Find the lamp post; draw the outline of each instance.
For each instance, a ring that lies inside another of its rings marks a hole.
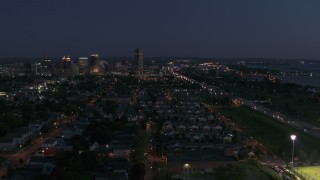
[[[293,143],[292,150],[292,159],[291,163],[292,161],[292,165],[293,167],[293,163],[294,151],[294,142],[296,138],[296,135],[291,135],[291,139]]]

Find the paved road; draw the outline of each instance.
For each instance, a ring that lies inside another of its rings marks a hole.
[[[316,129],[317,127],[313,125],[298,119],[290,117],[287,115],[281,115],[273,109],[268,108],[261,105],[244,99],[227,93],[219,87],[205,84],[189,78],[171,70],[172,73],[176,78],[190,82],[195,83],[201,86],[202,88],[212,92],[213,95],[220,97],[226,96],[230,98],[236,98],[241,99],[242,104],[251,108],[256,111],[261,112],[273,118],[277,121],[286,125],[294,128],[301,131],[309,134],[320,139],[320,133]],[[273,166],[282,166],[286,164],[285,162],[278,157],[270,150],[259,142],[251,137],[250,142],[255,144],[264,152],[264,156],[262,164],[267,164]],[[246,136],[250,137],[246,132],[242,131],[237,125],[224,116],[220,116],[220,119],[226,123],[239,131]],[[210,109],[214,109],[212,106],[206,105]],[[306,132],[305,129],[309,129]]]
[[[183,75],[178,72],[174,72],[171,68],[171,73],[177,78],[186,81],[190,82],[195,83],[201,86],[202,88],[207,90],[217,97],[221,97],[225,96],[231,98],[231,99],[235,98],[240,99],[240,100],[242,104],[251,108],[259,112],[263,113],[267,116],[271,117],[275,120],[287,126],[295,129],[299,131],[307,134],[316,138],[320,139],[320,128],[317,124],[312,124],[301,119],[291,116],[287,114],[282,114],[275,110],[262,105],[258,103],[247,100],[228,93],[224,91],[224,90],[217,86],[212,85],[208,85],[202,82],[197,81],[193,79]]]
[[[144,162],[145,166],[145,178],[143,179],[148,180],[153,179],[153,172],[152,165],[153,167],[152,154],[153,152],[151,148],[152,146],[152,141],[151,143],[152,135],[152,123],[148,122],[146,126],[146,132],[147,136],[146,141],[145,152],[147,153],[147,157]]]
[[[16,153],[8,156],[6,160],[10,162],[11,166],[12,164],[14,167],[18,167],[23,166],[30,157],[32,155],[40,151],[41,147],[41,146],[46,139],[50,139],[60,135],[62,130],[62,128],[55,128],[47,134],[43,138],[39,137],[34,139],[31,144],[21,149]],[[63,119],[62,123],[65,124],[67,124],[74,120],[78,115],[78,112],[77,114],[73,114]],[[5,176],[6,176],[7,168],[7,166],[2,166],[0,169],[0,177]],[[20,162],[22,159],[22,163]]]
[[[55,128],[52,130],[42,138],[38,138],[34,139],[32,143],[28,146],[21,149],[16,153],[7,157],[7,159],[10,163],[16,167],[18,167],[23,166],[30,157],[33,154],[37,153],[41,147],[41,146],[46,139],[51,139],[61,135],[62,129],[63,128]],[[62,124],[66,125],[71,123],[76,120],[80,113],[81,109],[79,109],[79,112],[75,112],[70,115],[62,120]],[[7,169],[7,165],[2,164],[0,168],[0,177],[6,176]],[[87,103],[87,105],[94,105],[96,101],[97,101],[102,97],[99,95],[97,96]],[[113,87],[110,87],[105,90],[109,91]],[[20,158],[23,162],[24,163],[20,163]]]
[[[162,162],[164,161],[160,158],[154,155],[153,140],[153,134],[154,125],[152,121],[147,122],[146,133],[147,134],[145,152],[147,153],[147,157],[144,162],[145,166],[145,180],[150,180],[154,178],[154,174],[155,168],[154,170],[153,164],[157,162]]]
[[[305,133],[309,135],[317,138],[320,139],[320,134],[319,127],[310,123],[304,121],[304,120],[285,114],[281,113],[270,108],[264,106],[258,103],[252,102],[247,100],[241,99],[242,104],[253,109],[254,110],[264,114],[272,118],[276,121],[287,126]]]

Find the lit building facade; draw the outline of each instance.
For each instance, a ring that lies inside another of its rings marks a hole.
[[[78,65],[79,73],[82,74],[87,74],[89,71],[89,64],[88,57],[79,57],[78,60]]]
[[[97,54],[92,54],[90,57],[90,72],[94,74],[98,74],[101,73],[101,68],[100,64],[99,55]]]
[[[72,62],[70,57],[68,56],[63,56],[62,61],[62,69],[65,71],[69,71],[71,68],[71,64]]]

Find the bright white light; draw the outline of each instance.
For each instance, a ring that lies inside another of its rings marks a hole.
[[[291,140],[295,141],[294,140],[296,139],[296,135],[291,135]]]

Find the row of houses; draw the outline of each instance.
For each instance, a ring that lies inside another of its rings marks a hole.
[[[217,118],[215,114],[210,111],[204,106],[202,104],[187,97],[184,99],[178,99],[178,101],[166,101],[158,97],[154,104],[152,104],[150,99],[144,99],[144,101],[139,103],[141,108],[149,111],[150,112],[155,112],[157,117],[162,121],[161,132],[165,138],[164,144],[162,145],[168,169],[168,172],[175,174],[186,173],[212,173],[215,167],[237,162],[235,157],[236,153],[237,145],[231,143],[234,136],[231,130],[226,128],[224,123]],[[167,96],[171,92],[163,93],[163,97]],[[185,90],[186,94],[189,90]]]
[[[56,112],[54,112],[50,114],[50,115],[47,119],[42,121],[38,120],[30,123],[28,126],[17,129],[13,132],[9,133],[4,137],[0,138],[0,147],[2,150],[6,150],[11,151],[16,150],[26,143],[27,143],[27,141],[34,137],[38,135],[41,130],[43,126],[52,124],[52,122],[57,121],[62,118],[64,117],[64,113]]]
[[[73,146],[70,140],[75,136],[83,136],[89,143],[91,138],[84,136],[84,131],[91,121],[99,120],[94,114],[95,111],[101,109],[102,103],[98,103],[92,107],[88,107],[86,111],[82,113],[82,115],[76,119],[72,120],[69,124],[61,126],[61,135],[50,139],[46,139],[42,145],[38,153],[30,157],[23,168],[19,168],[14,178],[22,177],[27,175],[31,177],[35,177],[41,174],[50,174],[55,166],[52,158],[57,152],[74,151]],[[93,179],[112,179],[127,180],[130,166],[129,165],[129,158],[132,151],[132,145],[134,136],[132,128],[124,131],[116,131],[112,133],[112,141],[108,144],[100,144],[96,142],[90,143],[89,150],[98,152],[101,156],[101,162],[100,167],[102,167],[102,171],[98,172],[99,171],[85,172]],[[102,158],[107,156],[111,158]]]

